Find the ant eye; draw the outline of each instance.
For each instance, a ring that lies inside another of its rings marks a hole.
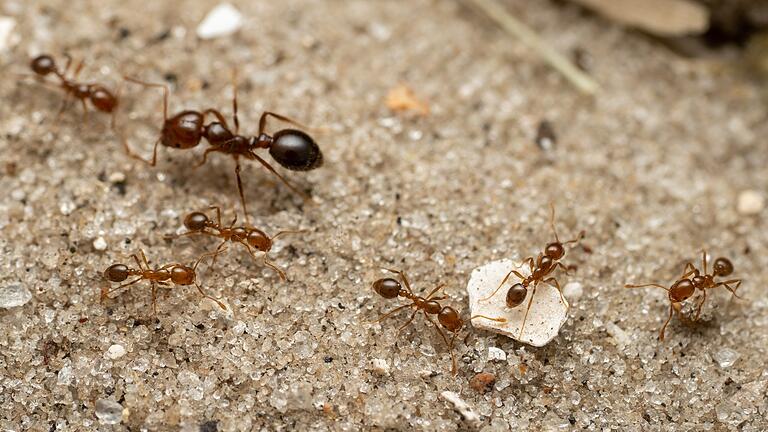
[[[319,147],[309,135],[301,131],[293,129],[286,129],[277,132],[274,136],[269,151],[270,155],[282,166],[288,169],[296,171],[307,171],[320,167],[323,161],[323,157]]]
[[[105,278],[112,282],[121,282],[127,279],[129,275],[128,267],[122,264],[114,264],[106,269],[104,273]]]

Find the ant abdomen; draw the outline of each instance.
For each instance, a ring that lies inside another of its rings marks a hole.
[[[30,66],[33,72],[41,76],[44,76],[56,71],[56,65],[54,60],[51,56],[43,54],[45,55],[40,55],[34,58],[31,63]]]
[[[114,111],[118,104],[118,99],[110,92],[105,88],[99,85],[91,85],[89,91],[89,99],[95,108],[100,111],[110,113]]]
[[[525,299],[527,295],[527,288],[520,283],[518,283],[509,288],[506,297],[506,305],[510,308],[514,308],[522,304]]]
[[[374,282],[373,287],[374,291],[382,297],[387,299],[391,299],[397,297],[402,287],[400,283],[396,280],[392,278],[384,278],[378,280]]]
[[[209,222],[209,218],[204,213],[200,212],[192,212],[186,216],[183,223],[186,228],[191,231],[200,231],[207,227]]]
[[[182,265],[177,265],[172,267],[170,271],[170,275],[171,279],[174,284],[184,286],[193,284],[195,280],[195,272],[192,268]]]
[[[272,246],[272,242],[268,235],[260,230],[253,227],[248,234],[246,239],[249,245],[257,249],[262,252],[266,252],[270,250]]]
[[[456,332],[463,327],[463,321],[460,317],[458,312],[450,306],[445,306],[440,309],[438,315],[438,320],[442,326],[452,332]]]
[[[319,147],[313,139],[307,134],[302,131],[295,129],[284,129],[275,133],[272,138],[272,142],[269,148],[269,152],[273,159],[286,169],[297,171],[307,171],[315,169],[323,165],[323,156]]]
[[[123,264],[114,264],[107,268],[104,273],[105,278],[112,282],[121,282],[126,280],[130,274],[129,268]]]
[[[200,112],[194,111],[184,111],[165,121],[161,136],[161,141],[163,145],[170,147],[181,149],[187,149],[197,146],[200,142],[203,136],[203,125],[204,117]]]

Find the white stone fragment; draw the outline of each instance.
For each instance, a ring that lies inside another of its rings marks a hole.
[[[0,16],[0,52],[6,51],[8,49],[17,44],[20,38],[18,34],[14,33],[14,29],[16,25],[16,21],[14,18],[5,16]]]
[[[473,270],[467,286],[471,316],[481,315],[496,318],[504,318],[507,322],[499,322],[479,317],[471,320],[474,327],[502,334],[524,343],[539,347],[546,345],[558,334],[560,329],[567,319],[569,305],[560,295],[557,289],[547,284],[539,284],[536,288],[522,335],[520,331],[529,302],[534,290],[529,287],[526,299],[517,308],[506,308],[505,299],[507,289],[520,280],[513,274],[509,277],[502,288],[490,299],[482,300],[493,293],[507,274],[513,269],[525,276],[530,273],[528,265],[517,264],[507,258],[486,264]]]
[[[107,243],[104,238],[100,236],[93,241],[93,246],[95,250],[99,251],[103,251],[107,249]]]
[[[465,421],[476,426],[480,423],[480,418],[478,414],[474,412],[466,402],[462,400],[459,394],[449,391],[444,391],[439,394],[443,399],[451,403],[456,411],[460,414]]]
[[[22,306],[31,300],[32,296],[31,292],[22,284],[11,284],[1,287],[0,288],[0,308],[9,308]]]
[[[114,360],[119,358],[125,355],[126,354],[126,350],[122,345],[116,344],[112,344],[108,349],[105,355],[109,358]]]
[[[753,190],[744,190],[739,195],[737,201],[737,210],[740,214],[751,215],[759,214],[765,208],[765,198],[760,192]]]
[[[389,375],[390,371],[389,365],[385,359],[380,359],[376,358],[372,360],[372,371],[377,374],[382,376]]]
[[[607,322],[605,325],[606,330],[616,343],[620,347],[625,347],[630,344],[631,340],[630,336],[622,329],[615,324],[611,322]]]
[[[563,294],[566,298],[571,300],[569,301],[574,301],[580,299],[583,295],[583,285],[578,282],[568,282],[563,288]]]
[[[211,311],[216,312],[217,316],[222,318],[226,320],[232,320],[234,317],[234,313],[232,309],[224,298],[217,299],[220,304],[213,300],[209,298],[202,298],[199,304],[199,308],[204,311]],[[221,305],[225,306],[225,309],[222,309]]]
[[[242,15],[234,6],[229,3],[223,3],[218,5],[208,13],[198,26],[196,30],[197,36],[202,39],[211,39],[230,35],[234,33],[242,27],[243,21]]]
[[[98,399],[95,404],[96,416],[101,424],[105,424],[109,425],[118,424],[121,422],[123,415],[123,409],[122,405],[114,401],[106,399]]]
[[[717,362],[720,367],[724,369],[732,366],[737,361],[740,356],[738,352],[732,349],[728,348],[723,348],[714,353],[714,358]]]
[[[507,356],[505,351],[499,348],[492,346],[488,348],[488,361],[506,361]]]

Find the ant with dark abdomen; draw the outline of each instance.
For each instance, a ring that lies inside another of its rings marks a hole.
[[[373,290],[385,299],[393,299],[397,297],[402,297],[411,301],[411,303],[400,306],[384,314],[374,322],[379,322],[405,308],[413,307],[414,311],[408,320],[398,330],[398,334],[409,324],[414,320],[419,311],[423,312],[424,316],[436,329],[446,344],[450,352],[452,361],[452,372],[455,376],[457,372],[457,365],[453,349],[454,342],[458,333],[464,326],[464,322],[457,311],[449,306],[442,306],[439,301],[449,298],[445,296],[433,297],[446,284],[440,284],[436,287],[425,297],[417,296],[412,290],[409,282],[404,272],[398,270],[384,269],[398,275],[403,283],[392,278],[382,278],[373,283]],[[505,318],[492,318],[478,315],[472,318],[480,317],[505,323]],[[453,335],[450,342],[440,327],[441,326]],[[435,315],[440,325],[432,319],[431,315]]]
[[[96,110],[103,112],[112,114],[112,127],[114,127],[116,109],[118,105],[118,97],[105,87],[99,84],[78,82],[76,80],[85,62],[80,61],[76,67],[72,77],[68,79],[67,74],[73,58],[66,54],[66,64],[63,70],[59,70],[53,58],[49,55],[45,54],[36,57],[30,62],[30,67],[38,78],[43,78],[50,75],[57,77],[59,81],[58,86],[64,90],[66,96],[57,115],[57,119],[61,114],[69,105],[70,98],[73,97],[80,100],[84,111],[84,115],[87,119],[88,110],[86,101],[90,101]]]
[[[237,87],[233,76],[233,110],[234,130],[231,129],[221,112],[215,109],[207,109],[203,111],[185,110],[169,118],[168,109],[169,89],[165,84],[151,83],[128,77],[123,77],[128,81],[147,87],[161,88],[163,92],[163,124],[160,136],[154,144],[152,160],[146,160],[135,154],[129,147],[127,142],[123,139],[124,148],[129,155],[152,166],[156,165],[158,144],[179,149],[195,148],[203,138],[211,145],[205,151],[203,157],[195,168],[204,164],[209,153],[218,152],[231,155],[235,162],[236,179],[246,223],[249,219],[240,173],[240,157],[257,161],[293,191],[306,199],[308,195],[297,188],[281,175],[264,159],[255,152],[259,149],[267,149],[272,158],[286,169],[297,171],[308,171],[320,167],[323,162],[323,155],[318,145],[308,134],[300,130],[291,128],[279,130],[272,135],[266,134],[266,123],[269,116],[301,128],[307,128],[287,117],[271,112],[264,112],[260,117],[257,135],[248,137],[239,134],[239,126],[237,96]],[[215,117],[215,121],[205,122],[208,115]]]
[[[577,243],[584,238],[585,232],[581,231],[577,238],[564,242],[560,242],[555,228],[555,210],[554,205],[550,203],[551,211],[550,224],[556,240],[546,245],[543,252],[539,254],[536,260],[531,257],[526,258],[523,262],[527,262],[530,269],[530,276],[525,276],[513,269],[509,271],[500,284],[491,295],[480,300],[484,301],[493,297],[502,287],[512,274],[518,277],[521,281],[513,285],[508,289],[505,300],[507,308],[515,308],[522,304],[528,295],[528,289],[533,288],[520,329],[519,339],[522,337],[529,312],[539,283],[547,283],[556,288],[559,293],[564,305],[568,304],[564,297],[559,283],[555,277],[546,278],[557,268],[562,268],[568,275],[568,269],[561,261],[566,251],[564,246],[571,243]]]
[[[264,253],[264,264],[274,270],[282,280],[286,280],[285,272],[269,261],[267,256],[273,245],[274,240],[280,236],[286,234],[303,232],[295,230],[288,230],[280,231],[271,237],[261,230],[250,226],[234,226],[237,220],[237,214],[227,228],[221,223],[221,209],[217,206],[211,206],[216,212],[216,221],[211,220],[204,212],[192,212],[187,215],[183,222],[188,231],[181,234],[165,236],[170,239],[198,234],[221,238],[222,242],[218,246],[212,260],[211,266],[215,265],[215,261],[218,253],[228,241],[241,244],[246,248],[253,259],[257,260],[254,250]]]
[[[144,252],[140,249],[141,262],[136,254],[131,255],[137,264],[137,268],[131,268],[124,264],[113,264],[105,270],[104,277],[111,282],[123,282],[131,276],[137,276],[137,278],[110,290],[102,289],[101,296],[102,302],[111,293],[130,286],[142,280],[148,280],[151,285],[152,305],[154,313],[156,313],[157,286],[169,287],[173,285],[182,286],[195,285],[202,296],[216,302],[222,310],[227,310],[226,306],[220,301],[206,293],[196,281],[196,270],[200,262],[208,256],[215,256],[223,250],[205,254],[198,259],[192,267],[177,263],[171,263],[155,269],[150,267]]]
[[[669,288],[653,283],[638,285],[626,284],[625,288],[657,287],[667,291],[670,304],[669,316],[660,330],[659,340],[664,341],[665,330],[672,318],[673,312],[683,319],[682,310],[682,303],[693,295],[698,288],[702,293],[702,298],[697,306],[695,315],[691,322],[699,321],[703,305],[707,297],[707,290],[723,286],[736,298],[740,298],[735,292],[741,283],[741,279],[733,279],[719,282],[715,281],[715,277],[723,277],[732,274],[734,268],[732,263],[728,258],[720,257],[715,260],[711,274],[707,273],[707,256],[706,251],[702,251],[702,263],[703,273],[690,262],[686,264],[681,277]]]

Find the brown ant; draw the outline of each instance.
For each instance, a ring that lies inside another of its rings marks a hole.
[[[171,284],[181,286],[195,285],[202,296],[216,302],[224,310],[228,309],[222,302],[205,293],[201,286],[196,282],[196,269],[200,262],[208,256],[214,256],[222,251],[208,253],[201,256],[192,267],[176,263],[170,263],[156,269],[150,267],[143,250],[140,249],[141,262],[136,254],[131,255],[137,265],[135,269],[120,263],[112,265],[105,270],[104,277],[111,282],[122,282],[132,276],[137,276],[137,278],[110,290],[102,289],[101,296],[102,302],[111,293],[130,286],[142,280],[149,280],[152,290],[152,303],[154,314],[156,311],[157,286],[169,287]]]
[[[457,311],[449,306],[442,306],[439,301],[449,298],[445,296],[433,297],[446,284],[440,284],[436,287],[425,297],[418,296],[414,294],[405,273],[398,270],[384,269],[398,275],[402,282],[392,278],[382,278],[375,281],[372,286],[374,291],[385,299],[393,299],[397,297],[402,297],[411,301],[411,303],[400,306],[384,314],[374,322],[381,321],[405,308],[413,307],[414,311],[408,320],[398,329],[397,334],[413,321],[418,312],[422,311],[425,317],[436,329],[446,344],[451,354],[452,364],[452,374],[457,375],[457,365],[453,350],[453,346],[458,332],[464,327],[464,322]],[[444,332],[433,319],[430,315],[436,315],[438,323],[449,332],[453,333],[453,337],[449,341]],[[479,316],[493,321],[505,322],[505,318],[494,318]]]
[[[189,231],[181,234],[165,236],[170,239],[186,236],[199,234],[217,237],[222,239],[214,254],[211,266],[215,265],[217,255],[228,241],[241,244],[246,248],[253,259],[257,261],[254,249],[264,253],[264,264],[274,270],[282,280],[286,280],[285,272],[268,260],[267,255],[273,245],[274,240],[280,236],[285,234],[303,232],[284,230],[270,237],[263,231],[253,227],[245,226],[234,226],[237,220],[237,214],[228,227],[224,227],[221,222],[221,209],[217,206],[211,206],[216,212],[216,221],[211,220],[204,212],[190,212],[184,219],[183,224]]]
[[[515,308],[522,304],[528,293],[528,289],[532,287],[532,291],[523,320],[518,338],[522,338],[523,332],[536,290],[539,283],[546,283],[556,288],[564,305],[568,304],[564,297],[559,283],[555,277],[546,278],[557,268],[561,268],[569,275],[568,269],[561,261],[566,251],[564,246],[571,243],[577,243],[584,238],[585,232],[581,231],[576,239],[560,243],[555,224],[555,210],[554,205],[550,204],[551,212],[550,224],[555,237],[555,241],[547,244],[543,252],[539,254],[536,260],[531,257],[526,258],[523,262],[527,262],[530,269],[530,275],[526,277],[514,269],[509,272],[491,295],[479,300],[484,301],[493,297],[502,287],[512,274],[518,277],[521,281],[513,285],[508,289],[505,300],[507,308]]]
[[[66,95],[58,114],[57,119],[61,114],[69,105],[71,96],[80,100],[84,111],[84,117],[87,118],[88,109],[85,101],[90,101],[94,108],[99,111],[112,114],[112,126],[114,127],[114,117],[118,103],[118,97],[113,94],[110,90],[99,84],[78,82],[76,80],[85,62],[80,61],[75,68],[72,78],[67,78],[67,73],[71,65],[72,59],[69,55],[66,55],[66,63],[63,70],[60,71],[51,55],[44,54],[36,57],[31,61],[30,66],[32,70],[36,75],[40,79],[52,74],[59,80],[58,86],[63,89]]]
[[[723,277],[732,274],[734,267],[729,259],[722,257],[715,259],[712,274],[707,274],[707,256],[706,251],[702,251],[702,262],[703,272],[699,271],[692,263],[688,262],[685,266],[682,276],[669,288],[653,283],[638,285],[627,284],[624,288],[638,288],[651,286],[661,288],[668,292],[668,297],[670,304],[669,316],[660,330],[659,340],[664,341],[665,330],[671,320],[674,311],[680,319],[685,320],[681,312],[683,302],[694,295],[696,288],[702,292],[702,298],[697,306],[695,315],[691,322],[695,322],[699,320],[703,305],[706,300],[707,292],[706,290],[723,286],[737,298],[741,298],[735,292],[742,282],[739,278],[720,282],[715,282],[715,277]]]
[[[207,109],[203,111],[185,110],[169,118],[168,111],[169,88],[163,84],[145,82],[125,76],[125,80],[147,87],[160,87],[163,92],[163,125],[160,136],[154,145],[152,159],[148,161],[133,153],[124,139],[123,142],[125,149],[129,155],[152,166],[156,165],[158,144],[183,150],[197,146],[204,137],[211,147],[206,149],[201,160],[194,168],[204,165],[210,152],[218,152],[231,155],[236,163],[235,167],[236,179],[246,221],[248,223],[248,215],[240,173],[240,157],[257,161],[293,191],[308,200],[308,195],[295,187],[282,176],[264,159],[254,151],[258,149],[268,149],[272,158],[285,168],[294,171],[308,171],[320,167],[323,162],[323,155],[318,145],[307,133],[296,129],[283,129],[276,132],[271,136],[265,133],[267,120],[269,116],[301,128],[307,128],[299,123],[287,117],[271,112],[263,112],[259,121],[258,134],[250,137],[239,134],[239,126],[237,96],[237,87],[233,76],[233,110],[234,132],[230,127],[221,112],[215,109]],[[205,118],[212,114],[216,120],[207,123]]]

